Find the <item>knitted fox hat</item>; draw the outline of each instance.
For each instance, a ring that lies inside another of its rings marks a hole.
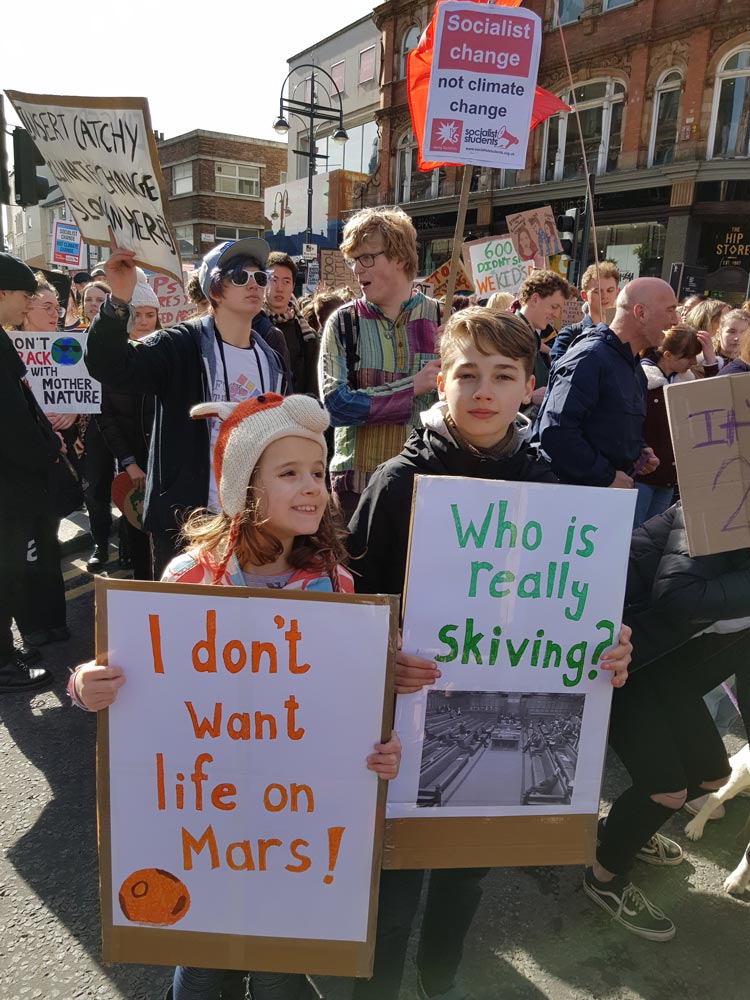
[[[324,434],[329,425],[329,416],[321,403],[312,397],[304,395],[281,396],[273,393],[267,393],[242,402],[216,402],[199,404],[191,409],[190,416],[195,419],[214,417],[222,421],[213,452],[213,467],[220,509],[233,520],[226,548],[215,578],[221,578],[235,546],[241,517],[247,505],[247,490],[253,472],[264,450],[273,442],[285,437],[300,437],[316,442],[321,447],[324,464],[327,460],[327,447]]]

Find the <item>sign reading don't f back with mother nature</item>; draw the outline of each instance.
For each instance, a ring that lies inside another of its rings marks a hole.
[[[422,156],[426,161],[522,169],[525,164],[541,45],[541,20],[533,11],[505,6],[445,0],[438,8],[433,60],[430,77]]]
[[[6,91],[22,122],[58,184],[84,240],[90,244],[110,247],[110,228],[118,247],[134,251],[136,264],[183,279],[179,251],[165,214],[166,196],[146,98],[106,98],[39,95]]]
[[[371,974],[386,785],[365,764],[374,744],[391,731],[393,663],[397,644],[396,598],[303,592],[111,581],[97,580],[97,658],[124,669],[126,680],[113,706],[99,717],[98,796],[104,957],[108,960],[288,972],[367,976]]]
[[[592,858],[611,697],[611,673],[599,667],[604,651],[617,644],[623,603],[635,491],[441,477],[418,477],[415,489],[404,607],[403,650],[435,661],[442,674],[432,688],[397,697],[396,726],[403,745],[401,771],[389,787],[385,866],[397,868],[580,863]]]

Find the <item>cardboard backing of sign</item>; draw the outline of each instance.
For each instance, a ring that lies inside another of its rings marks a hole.
[[[671,384],[664,389],[690,556],[698,556],[734,550],[750,546],[750,378],[746,373]]]
[[[450,273],[450,261],[447,261],[425,278],[425,282],[432,286],[434,296],[439,296],[444,295],[447,289],[448,278]],[[467,272],[461,260],[459,259],[455,288],[455,292],[474,292],[474,287],[472,281]]]
[[[345,263],[343,254],[337,249],[321,249],[319,257],[320,261],[320,270],[319,283],[331,289],[345,287],[351,290],[358,298],[361,294],[361,288],[353,272]]]
[[[112,920],[112,880],[109,772],[109,718],[106,710],[98,712],[97,747],[97,816],[102,924],[102,956],[105,961],[160,965],[189,965],[194,967],[247,970],[257,968],[271,972],[368,977],[372,974],[385,811],[386,782],[379,782],[366,942],[282,938],[218,934],[115,925]],[[384,596],[367,596],[272,590],[273,600],[332,602],[340,604],[372,604],[390,607],[389,658],[383,705],[381,736],[386,741],[392,731],[393,671],[398,640],[398,603],[396,598]],[[95,629],[96,663],[106,664],[108,647],[107,596],[110,591],[123,590],[158,593],[203,594],[216,591],[214,587],[121,580],[96,577]],[[233,587],[220,589],[223,598],[269,597],[269,591]]]

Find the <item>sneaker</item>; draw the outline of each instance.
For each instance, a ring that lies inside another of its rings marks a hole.
[[[708,799],[708,794],[685,802],[684,809],[694,816],[698,814]],[[711,813],[708,817],[709,820],[719,820],[724,818],[726,810],[723,804],[719,803],[715,809]]]
[[[13,656],[0,666],[0,692],[11,693],[44,687],[53,683],[54,678],[45,668],[30,667],[17,657]]]
[[[583,879],[583,891],[603,909],[609,912],[613,919],[635,935],[654,941],[669,941],[675,936],[676,930],[672,921],[660,910],[651,903],[640,890],[624,877],[618,875],[608,883],[599,882],[594,876],[592,868],[587,868]]]
[[[428,994],[423,985],[419,970],[417,973],[417,994],[420,1000],[473,1000],[473,995],[468,991],[454,982],[447,991],[437,994]]]
[[[22,639],[14,643],[14,656],[27,666],[37,663],[42,659],[42,653],[34,644],[26,644]]]
[[[658,833],[651,837],[635,855],[636,859],[652,865],[661,866],[671,866],[680,864],[684,857],[683,852],[679,844]]]
[[[86,564],[87,570],[92,573],[97,573],[103,570],[109,559],[107,546],[96,545]]]

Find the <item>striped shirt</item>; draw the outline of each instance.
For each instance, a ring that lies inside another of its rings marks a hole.
[[[328,319],[321,342],[319,373],[321,394],[335,429],[335,445],[331,474],[352,473],[352,489],[362,493],[371,473],[382,463],[398,454],[412,429],[419,424],[419,415],[436,401],[435,391],[414,396],[413,377],[428,361],[435,359],[435,339],[439,321],[439,304],[418,291],[403,304],[398,317],[392,321],[375,305],[362,298],[341,308]],[[355,358],[349,372],[347,364],[346,339],[343,315],[348,310],[352,318]]]

